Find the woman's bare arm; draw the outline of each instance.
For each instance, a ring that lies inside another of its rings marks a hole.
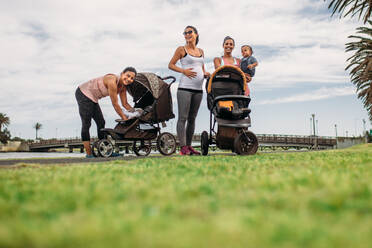
[[[120,92],[119,94],[121,101],[122,106],[129,111],[134,111],[134,107],[133,109],[132,107],[127,101],[127,90],[125,86]]]
[[[214,57],[214,65],[215,69],[216,69],[221,66],[221,58],[216,57],[215,59]]]
[[[128,119],[126,115],[123,112],[119,104],[118,103],[118,99],[117,94],[118,96],[116,81],[117,80],[115,75],[106,75],[103,80],[104,80],[104,83],[108,90],[109,95],[113,106],[115,110],[120,117],[125,120]]]

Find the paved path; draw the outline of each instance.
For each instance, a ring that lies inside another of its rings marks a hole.
[[[98,157],[100,158],[94,158],[88,159],[83,157],[81,158],[45,158],[15,159],[6,159],[0,160],[0,169],[1,167],[5,168],[13,165],[36,164],[40,164],[44,165],[51,164],[61,164],[61,165],[65,164],[88,163],[92,163],[121,160],[126,161],[134,160],[138,159],[155,158],[178,157],[182,157],[174,153],[172,156],[151,155],[144,157],[142,156],[126,155],[118,157],[106,158]],[[238,156],[237,154],[233,153],[210,152],[207,156],[215,156],[219,155],[230,156]],[[270,151],[268,152],[259,152],[262,153],[278,153],[299,152],[310,152],[308,151]]]
[[[42,159],[37,158],[25,159],[12,159],[0,160],[0,167],[4,167],[12,165],[31,164],[65,164],[86,163],[93,163],[111,161],[121,160],[125,161],[137,159],[141,159],[146,158],[146,157],[128,156],[129,155],[125,156],[108,158],[94,158],[88,159],[83,157],[81,158],[40,158]],[[152,155],[148,156],[147,157],[156,158],[161,158],[161,156],[150,156]]]

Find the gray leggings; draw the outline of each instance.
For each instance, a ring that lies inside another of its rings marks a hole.
[[[178,109],[177,135],[180,143],[181,147],[186,145],[190,147],[192,140],[195,128],[195,120],[199,109],[203,94],[202,92],[192,90],[178,89],[177,93]],[[187,125],[185,124],[187,120]]]

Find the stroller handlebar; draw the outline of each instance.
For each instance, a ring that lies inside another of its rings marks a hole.
[[[172,81],[168,84],[171,84],[175,82],[176,80],[177,79],[173,76],[169,76],[161,78],[163,81],[170,79],[172,79]]]
[[[251,99],[250,97],[242,95],[223,95],[215,97],[214,101],[217,102],[215,101],[235,100],[245,100],[250,101]]]

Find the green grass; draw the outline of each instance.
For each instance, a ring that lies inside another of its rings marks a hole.
[[[0,169],[0,247],[246,247],[369,247],[372,243],[372,145],[361,145],[350,149],[333,151],[263,154],[248,157],[228,156],[149,158],[130,161],[116,161],[105,163],[80,164],[71,166],[23,166],[16,169]]]

